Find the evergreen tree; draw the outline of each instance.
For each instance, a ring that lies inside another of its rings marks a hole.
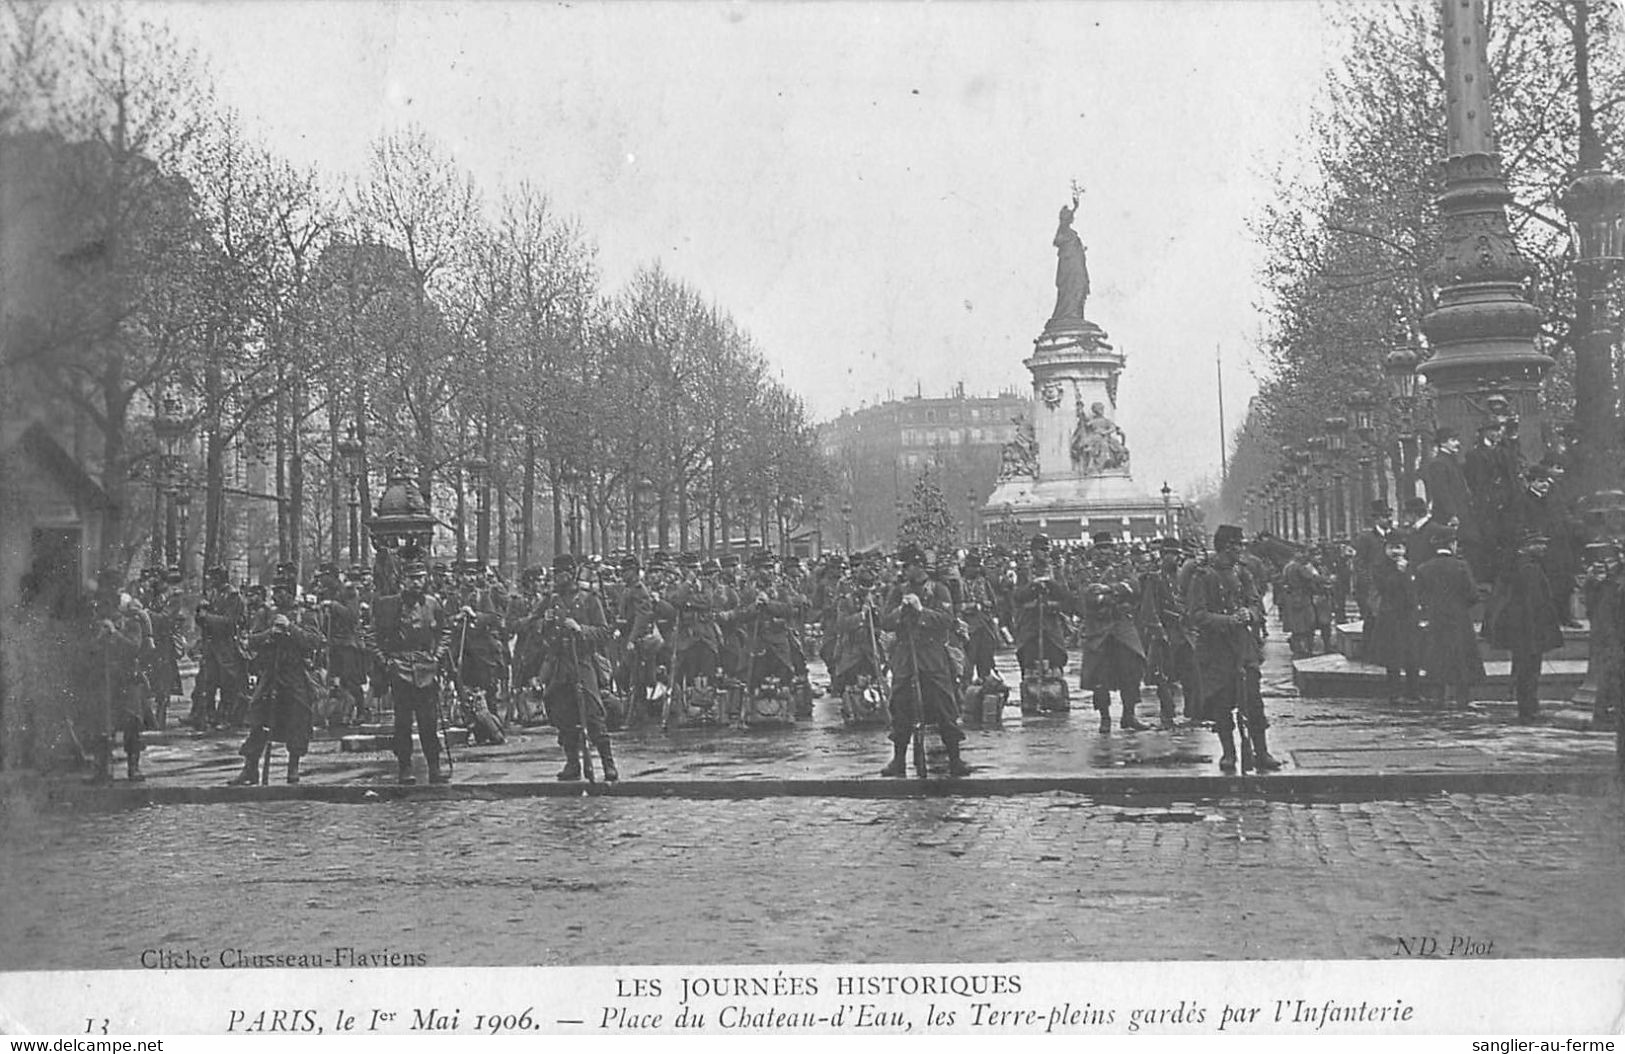
[[[955,548],[957,541],[957,528],[950,515],[948,505],[940,486],[932,477],[927,467],[916,480],[912,496],[899,529],[899,545],[916,544],[929,551],[943,553]]]

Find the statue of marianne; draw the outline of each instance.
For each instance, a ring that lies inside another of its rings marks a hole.
[[[1078,200],[1074,196],[1073,205],[1060,209],[1058,226],[1053,241],[1058,253],[1056,277],[1057,299],[1051,320],[1084,319],[1084,305],[1091,289],[1086,258],[1087,251],[1072,225]]]

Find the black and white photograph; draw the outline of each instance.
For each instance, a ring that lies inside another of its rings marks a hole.
[[[1625,445],[1619,400],[1625,261],[1625,5],[1608,0],[1087,0],[1044,3],[0,0],[0,1032],[66,1035],[1137,1035],[1615,1035],[1625,971]]]

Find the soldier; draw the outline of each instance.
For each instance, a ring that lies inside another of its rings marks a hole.
[[[1264,615],[1256,585],[1240,560],[1244,532],[1237,526],[1221,525],[1214,534],[1214,555],[1208,564],[1196,568],[1191,577],[1187,605],[1188,618],[1197,635],[1196,650],[1202,686],[1201,720],[1213,721],[1223,749],[1218,767],[1227,774],[1236,772],[1235,715],[1239,709],[1252,741],[1255,765],[1260,772],[1277,771],[1282,765],[1268,752],[1265,717],[1260,687],[1261,637]]]
[[[1141,603],[1139,620],[1141,637],[1146,646],[1146,681],[1156,687],[1162,729],[1174,729],[1177,724],[1177,712],[1172,689],[1175,684],[1181,686],[1186,717],[1194,715],[1200,708],[1200,691],[1194,647],[1185,618],[1185,595],[1179,588],[1179,574],[1185,553],[1184,547],[1177,539],[1163,538],[1159,546],[1159,566],[1141,577]]]
[[[1017,656],[1024,678],[1041,675],[1047,667],[1058,673],[1064,670],[1067,662],[1065,615],[1078,612],[1078,600],[1052,573],[1047,556],[1035,554],[1031,559],[1027,581],[1015,588],[1012,598],[1015,614],[1015,633]]]
[[[1082,603],[1084,636],[1080,664],[1080,688],[1092,691],[1094,706],[1100,716],[1099,732],[1108,734],[1112,729],[1110,715],[1111,691],[1118,691],[1122,706],[1120,727],[1127,732],[1149,729],[1137,717],[1140,684],[1144,673],[1145,651],[1134,619],[1139,609],[1138,576],[1131,562],[1119,550],[1111,533],[1101,532],[1093,536],[1089,562],[1083,573]]]
[[[243,770],[227,783],[232,786],[253,785],[259,783],[261,754],[273,741],[287,743],[287,783],[296,785],[300,780],[300,759],[307,752],[312,733],[315,701],[310,662],[326,643],[315,614],[298,603],[298,582],[289,574],[282,574],[273,582],[271,606],[258,613],[249,631],[249,641],[262,663],[262,672],[247,713],[251,731],[238,751],[244,758]]]
[[[440,600],[428,591],[429,569],[421,557],[409,551],[403,555],[398,595],[376,597],[373,612],[373,625],[367,642],[376,664],[384,669],[394,711],[394,751],[398,764],[398,782],[404,786],[416,783],[412,768],[412,728],[415,720],[431,783],[447,783],[451,777],[440,768],[439,707],[441,670],[449,665],[450,624]]]
[[[325,657],[328,680],[352,702],[344,708],[344,723],[357,724],[363,720],[366,712],[365,680],[367,675],[368,657],[363,647],[359,591],[353,586],[341,582],[337,566],[327,562],[319,568],[316,583],[326,647]]]
[[[731,620],[743,627],[747,636],[746,656],[747,690],[755,692],[768,677],[789,685],[798,678],[797,659],[790,631],[791,621],[800,618],[806,604],[805,598],[780,581],[774,571],[776,560],[770,552],[762,551],[753,560],[754,578],[739,591],[739,606],[731,614]]]
[[[146,684],[141,670],[152,648],[151,624],[138,600],[120,590],[118,572],[104,569],[97,575],[97,592],[92,607],[94,623],[89,669],[97,679],[93,687],[95,771],[89,782],[110,783],[113,736],[120,735],[126,755],[127,777],[132,782],[145,781],[139,765],[143,727],[142,702]]]
[[[237,634],[246,623],[246,607],[244,598],[231,584],[225,567],[215,566],[206,573],[208,584],[204,597],[195,608],[195,615],[200,634],[200,660],[192,697],[192,709],[189,719],[194,728],[200,731],[221,727],[238,706],[246,681],[246,670],[243,653]]]
[[[636,554],[626,553],[621,558],[618,569],[621,577],[619,593],[616,603],[614,629],[620,652],[617,665],[617,680],[628,701],[629,712],[636,718],[646,715],[649,683],[646,657],[639,648],[638,642],[646,638],[653,623],[653,597],[649,586],[643,581],[641,560]],[[559,567],[555,565],[555,581]]]
[[[508,667],[506,645],[502,632],[506,596],[485,582],[485,569],[476,561],[461,561],[457,567],[459,582],[454,596],[459,608],[451,619],[451,636],[449,647],[456,682],[463,691],[479,690],[484,693],[488,706],[495,711],[507,680]]]
[[[581,754],[584,734],[601,758],[606,783],[619,780],[605,723],[601,695],[603,670],[596,659],[597,650],[609,643],[611,635],[599,597],[579,586],[575,558],[564,553],[553,560],[553,593],[541,602],[535,615],[543,639],[544,655],[540,675],[544,691],[544,704],[567,761],[556,777],[562,782],[582,779]],[[586,719],[585,731],[582,722],[583,711]]]
[[[949,759],[949,775],[962,778],[972,771],[959,755],[964,733],[958,726],[955,694],[946,640],[954,622],[947,587],[927,578],[925,553],[917,546],[905,547],[898,555],[904,569],[904,579],[889,591],[880,624],[897,635],[889,656],[893,679],[891,701],[893,757],[881,774],[891,778],[905,775],[908,749],[923,708],[924,720],[935,724]]]
[[[1277,603],[1284,630],[1288,636],[1291,657],[1304,658],[1314,655],[1314,638],[1318,625],[1315,596],[1325,589],[1318,570],[1314,566],[1306,553],[1295,549],[1282,571],[1281,584],[1277,591]]]
[[[147,611],[152,630],[153,646],[146,675],[155,707],[155,725],[160,732],[166,728],[170,697],[181,694],[182,687],[179,669],[179,656],[184,648],[182,599],[178,590],[182,579],[179,567],[172,565],[156,574],[151,584]]]
[[[748,646],[748,636],[743,625],[732,618],[731,613],[738,606],[740,582],[737,575],[741,560],[737,553],[725,553],[718,560],[719,568],[718,583],[734,600],[726,611],[719,613],[718,621],[721,634],[719,657],[719,665],[724,676],[742,684],[745,676]]]
[[[1500,578],[1487,605],[1486,622],[1487,635],[1494,646],[1511,652],[1512,677],[1520,724],[1539,723],[1539,679],[1543,652],[1562,647],[1561,621],[1542,562],[1547,544],[1545,536],[1532,529],[1519,536],[1514,560]]]
[[[736,606],[737,598],[717,581],[718,566],[715,561],[707,561],[698,570],[695,580],[678,584],[665,599],[676,610],[677,618],[671,646],[674,657],[673,684],[709,683],[716,675],[721,638],[717,615]]]
[[[961,571],[962,590],[958,612],[968,631],[966,662],[966,678],[984,681],[993,676],[995,652],[999,644],[998,627],[995,617],[997,598],[985,571],[980,554],[973,550],[966,554]]]
[[[836,634],[838,638],[831,674],[832,693],[839,695],[864,676],[878,681],[882,667],[879,641],[880,617],[886,592],[879,582],[875,561],[865,560],[857,564],[851,577],[844,580],[837,602]]]
[[[811,597],[811,606],[819,620],[820,628],[819,656],[831,678],[830,689],[833,693],[840,690],[834,685],[833,673],[835,669],[839,633],[837,628],[839,599],[847,583],[845,562],[840,554],[829,554],[819,572]]]
[[[504,626],[505,635],[513,639],[513,672],[511,677],[510,698],[514,716],[523,723],[529,723],[531,715],[525,693],[539,672],[543,656],[540,628],[530,617],[541,599],[539,587],[548,569],[538,565],[526,569],[521,575],[519,591],[509,600]]]

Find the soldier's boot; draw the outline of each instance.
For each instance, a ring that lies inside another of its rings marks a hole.
[[[245,757],[243,767],[237,775],[227,782],[227,786],[253,786],[258,785],[260,776],[259,771],[259,758],[257,754]]]
[[[955,778],[968,776],[971,772],[971,767],[962,760],[960,753],[960,743],[956,741],[945,741],[944,745],[948,759],[948,775]]]
[[[881,771],[882,777],[901,777],[906,775],[909,745],[909,741],[893,742],[894,753],[892,759]]]
[[[1271,755],[1268,750],[1266,730],[1262,727],[1254,725],[1249,727],[1250,736],[1254,749],[1254,767],[1259,772],[1267,772],[1278,771],[1283,767],[1283,763]]]
[[[1138,700],[1136,696],[1124,696],[1119,727],[1126,731],[1137,731],[1148,730],[1149,726],[1140,721],[1136,713]]]
[[[1237,763],[1236,748],[1233,729],[1223,728],[1218,730],[1222,751],[1218,764],[1221,771],[1227,774],[1232,774],[1236,773]]]
[[[127,755],[127,779],[131,782],[144,782],[146,778],[140,769],[139,752],[132,752]]]
[[[450,774],[441,766],[441,760],[438,756],[428,761],[428,783],[433,784],[446,784],[450,782]]]
[[[579,730],[560,730],[559,741],[566,754],[566,763],[556,776],[557,781],[577,781],[583,778],[579,750]]]
[[[606,738],[597,745],[597,749],[602,767],[603,778],[606,783],[613,783],[618,781],[619,777],[618,770],[613,756],[611,742]]]
[[[414,785],[416,780],[410,759],[398,761],[397,784],[404,786]]]
[[[287,760],[286,773],[286,782],[291,785],[296,785],[300,783],[301,776],[300,769],[300,757],[290,753]]]
[[[1097,691],[1093,695],[1093,704],[1100,716],[1099,733],[1107,734],[1112,731],[1110,712],[1110,696]]]
[[[1164,730],[1173,730],[1176,726],[1176,709],[1172,687],[1168,685],[1161,685],[1157,688],[1160,716],[1160,728]]]

